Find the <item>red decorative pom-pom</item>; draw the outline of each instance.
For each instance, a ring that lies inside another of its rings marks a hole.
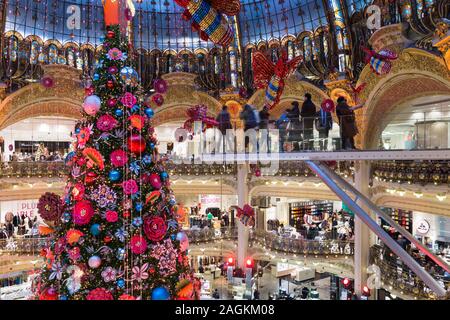
[[[186,9],[183,13],[182,15],[182,19],[186,21],[189,21],[192,17],[191,12],[190,14],[189,10]]]
[[[207,35],[204,31],[199,31],[200,38],[204,41],[208,41],[209,39],[208,33]]]
[[[113,296],[112,295],[109,291],[104,288],[96,288],[89,292],[89,293],[86,298],[88,300],[113,300]]]
[[[115,32],[110,30],[110,31],[107,32],[106,37],[109,39],[111,39],[115,37]]]
[[[135,154],[139,154],[144,152],[146,147],[146,142],[144,138],[141,135],[137,134],[133,134],[133,135],[129,137],[127,142],[128,148],[129,151]]]
[[[190,0],[175,0],[175,1],[179,6],[183,7],[187,7],[188,3],[189,5]]]

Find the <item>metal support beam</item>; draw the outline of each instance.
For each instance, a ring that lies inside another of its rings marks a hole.
[[[392,238],[357,204],[339,187],[337,183],[333,181],[332,176],[327,175],[321,166],[311,161],[305,161],[308,165],[322,180],[354,213],[359,218],[395,253],[431,290],[435,292],[437,296],[445,296],[446,292],[444,288],[428,273],[425,270],[419,263],[415,260]]]
[[[396,222],[387,214],[381,210],[359,191],[344,179],[329,169],[328,167],[321,165],[322,170],[328,175],[334,177],[337,182],[340,186],[348,191],[352,192],[356,197],[358,199],[373,212],[384,219],[387,222],[397,231],[402,234],[402,236],[409,240],[413,244],[423,253],[425,254],[438,265],[446,271],[450,273],[450,266],[443,260],[430,251],[423,243],[418,240],[410,233]]]

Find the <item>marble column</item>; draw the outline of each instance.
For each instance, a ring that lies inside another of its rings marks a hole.
[[[367,225],[365,225],[363,221],[356,217],[355,218],[355,222],[354,253],[354,287],[356,295],[360,298],[362,289],[367,283],[368,274],[367,273],[367,269],[369,262],[369,254],[371,233]],[[364,195],[370,198],[369,182],[370,176],[370,163],[367,161],[357,161],[355,164],[355,188]],[[365,207],[358,203],[364,211],[369,212]]]
[[[238,229],[238,235],[237,266],[244,270],[245,270],[245,263],[247,256],[247,252],[249,236],[249,232],[248,228],[243,225],[238,219],[236,222]],[[237,171],[237,185],[238,201],[238,205],[241,209],[242,207],[249,202],[248,195],[248,186],[247,182],[248,168],[246,164],[239,164]]]

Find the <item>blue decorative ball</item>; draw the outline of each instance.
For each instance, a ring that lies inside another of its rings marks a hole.
[[[151,149],[154,149],[155,148],[155,144],[154,143],[150,143],[149,145]]]
[[[155,288],[154,288],[151,294],[152,301],[153,300],[169,300],[170,296],[170,294],[166,287],[157,287]]]
[[[151,155],[147,155],[149,154],[143,156],[145,157],[142,158],[142,162],[145,164],[150,164],[152,162],[152,158]]]
[[[118,181],[121,177],[121,172],[117,170],[116,171],[115,169],[110,171],[108,177],[109,175],[109,179],[113,182],[114,182]]]
[[[105,40],[105,38],[104,37],[100,37],[99,41],[102,42],[106,41]]]
[[[59,300],[67,300],[67,296],[63,295],[62,294],[59,298]]]
[[[75,131],[76,134],[79,134],[80,132],[80,128],[76,128]]]
[[[72,216],[70,212],[65,212],[62,217],[62,221],[66,223],[70,222],[71,220],[71,219]]]
[[[160,174],[162,180],[164,180],[168,179],[168,176],[169,178],[167,171],[166,173],[165,171]]]
[[[100,75],[96,73],[95,75],[94,73],[93,80],[98,81],[100,79]]]
[[[125,256],[125,249],[123,248],[119,248],[118,250],[117,248],[117,252],[116,256],[118,260],[123,260]]]
[[[154,110],[151,108],[146,108],[145,110],[145,114],[146,114],[148,118],[152,118],[154,115]]]
[[[176,238],[175,234],[173,234],[170,236],[172,241],[174,241]]]
[[[93,236],[97,236],[99,235],[101,231],[101,227],[100,224],[94,224],[90,227],[90,231]]]
[[[170,199],[169,202],[170,205],[174,206],[176,204],[176,200],[174,199]]]
[[[125,287],[125,283],[124,279],[118,279],[117,281],[117,285],[119,288],[123,288]]]
[[[121,109],[116,109],[115,111],[115,115],[118,117],[122,117],[124,114],[123,110]]]
[[[135,205],[135,209],[138,211],[142,211],[143,207],[142,203],[136,203]]]

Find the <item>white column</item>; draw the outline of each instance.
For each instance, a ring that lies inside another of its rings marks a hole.
[[[355,217],[354,259],[354,286],[355,292],[360,298],[362,289],[367,283],[367,269],[369,261],[370,237],[370,231],[367,225],[364,224],[359,218]],[[366,161],[357,161],[355,164],[355,188],[370,199],[369,181],[370,177],[370,163]],[[367,208],[358,203],[362,209],[367,211]]]
[[[249,237],[249,232],[248,228],[243,225],[240,221],[236,221],[238,228],[238,235],[237,266],[244,270],[245,270],[245,263],[247,256],[248,241]],[[238,164],[237,175],[237,184],[238,202],[238,206],[242,209],[245,204],[248,204],[248,189],[247,180],[248,170],[246,164]]]

